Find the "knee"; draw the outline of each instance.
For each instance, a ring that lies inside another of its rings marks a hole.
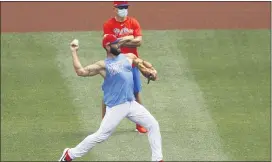
[[[152,122],[149,129],[160,130],[160,127],[158,121],[154,119],[154,121],[152,121]]]
[[[155,120],[154,125],[155,128],[159,129],[160,128],[159,124],[157,120]]]
[[[99,143],[100,143],[108,139],[110,135],[110,133],[100,132],[102,131],[97,131],[95,134],[96,138],[96,142]]]

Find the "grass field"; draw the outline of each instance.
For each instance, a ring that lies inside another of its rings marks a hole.
[[[270,30],[238,30],[234,31],[226,30],[204,30],[202,31],[144,31],[144,45],[139,49],[141,57],[152,62],[159,72],[159,80],[148,85],[143,77],[143,91],[142,96],[144,104],[159,121],[163,140],[164,161],[177,160],[263,160],[270,160]],[[81,62],[85,65],[104,58],[105,53],[101,46],[101,32],[68,32],[66,33],[53,33],[1,34],[1,41],[1,160],[5,161],[14,160],[57,160],[65,147],[73,147],[89,134],[94,132],[98,129],[101,119],[101,88],[102,80],[99,76],[92,78],[78,78],[73,71],[71,56],[68,44],[74,38],[80,39],[80,53]],[[140,135],[134,132],[134,123],[124,119],[113,135],[106,142],[99,144],[89,153],[84,157],[76,160],[146,160],[150,160],[151,156],[146,135]]]

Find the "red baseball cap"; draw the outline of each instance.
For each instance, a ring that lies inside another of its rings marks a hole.
[[[125,6],[129,6],[128,2],[126,1],[114,1],[114,7]]]
[[[108,34],[104,35],[104,37],[102,43],[102,45],[105,49],[106,45],[110,44],[114,44],[119,42],[121,40],[117,39],[117,37],[115,35],[111,34]]]

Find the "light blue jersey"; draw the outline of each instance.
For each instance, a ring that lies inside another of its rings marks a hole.
[[[134,87],[132,70],[132,66],[130,62],[128,61],[127,57],[120,53],[117,57],[113,58],[109,58],[105,59],[106,75],[104,82],[102,86],[102,90],[104,91],[104,101],[106,105],[110,108],[117,105],[122,104],[128,101],[133,101],[135,100],[134,93]]]

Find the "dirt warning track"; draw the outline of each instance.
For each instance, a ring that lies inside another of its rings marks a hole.
[[[130,2],[129,15],[137,18],[144,30],[149,30],[156,29],[160,30],[169,29],[269,29],[271,17],[270,10],[270,2]],[[29,32],[52,31],[81,31],[102,30],[102,24],[113,15],[112,2],[1,2],[1,32]]]

